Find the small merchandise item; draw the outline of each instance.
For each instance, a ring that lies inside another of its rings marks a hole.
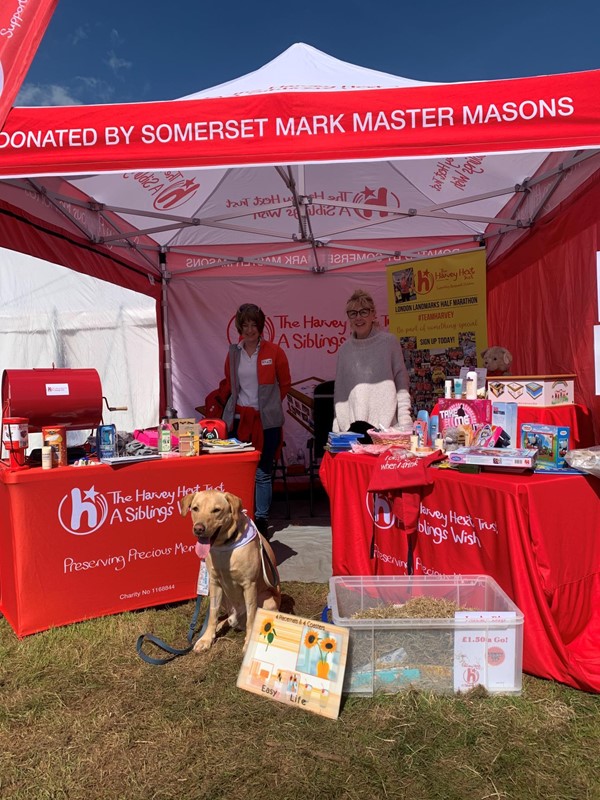
[[[493,400],[492,405],[492,424],[502,428],[508,438],[508,442],[506,446],[515,447],[519,444],[517,419],[518,417],[518,407],[517,403],[511,402],[500,402]]]
[[[426,447],[429,445],[428,423],[424,418],[416,419],[413,425],[413,429],[414,433],[417,437],[417,448]],[[412,440],[411,445],[412,447]]]
[[[179,451],[180,455],[185,455],[189,456],[198,455],[200,450],[199,436],[190,431],[187,431],[180,434],[179,439]]]
[[[513,448],[479,447],[467,447],[458,448],[447,455],[451,464],[472,464],[481,466],[487,469],[500,471],[507,470],[511,472],[516,471],[522,472],[534,468],[537,458],[537,452],[533,449]]]
[[[439,433],[439,415],[432,415],[429,419],[429,442],[434,443],[438,439]]]
[[[53,448],[49,445],[44,445],[41,449],[41,463],[42,469],[49,469],[53,468]]]
[[[62,426],[44,426],[42,429],[42,439],[45,445],[49,445],[53,448],[54,466],[67,466],[67,434],[66,427]]]
[[[398,527],[402,528],[407,535],[416,532],[419,515],[422,489],[433,482],[433,477],[427,466],[445,457],[439,450],[423,456],[419,456],[409,450],[393,449],[380,454],[372,470],[367,491],[390,496],[392,508],[396,517]]]
[[[537,461],[541,464],[549,464],[558,468],[565,467],[565,456],[569,450],[570,430],[569,426],[555,426],[532,423],[522,423],[520,427],[521,440],[519,445],[523,448],[537,450]]]
[[[221,419],[204,419],[199,422],[200,439],[205,440],[225,440],[227,437],[227,427],[225,422]]]
[[[374,445],[390,445],[407,449],[411,448],[412,434],[412,429],[405,431],[395,428],[390,428],[378,429],[368,428],[367,433]]]
[[[171,453],[172,447],[172,430],[167,418],[163,418],[159,427],[158,434],[158,451],[160,454]]]
[[[471,400],[477,399],[477,373],[473,371],[469,371],[466,376],[465,387],[465,393],[466,399]]]
[[[513,358],[511,353],[505,348],[500,346],[492,346],[481,352],[481,356],[483,365],[487,370],[488,377],[510,374],[510,370]]]
[[[491,401],[479,399],[473,400],[460,399],[450,400],[441,397],[438,402],[439,426],[440,431],[444,436],[447,429],[453,427],[461,425],[480,425],[491,424],[492,420],[492,406]]]
[[[116,438],[116,426],[112,424],[98,426],[97,433],[97,453],[99,459],[108,458],[112,458],[117,455]]]
[[[470,446],[481,447],[495,447],[498,439],[503,429],[487,424],[477,428],[473,433],[470,443]]]
[[[28,468],[26,453],[29,442],[28,435],[28,419],[23,417],[5,417],[3,421],[2,430],[2,442],[8,453],[8,465],[11,470],[22,470]]]
[[[514,402],[523,406],[555,406],[574,403],[574,374],[566,374],[564,375],[510,376],[511,377],[497,376],[488,381],[487,385],[488,395],[491,399],[506,402]]]
[[[363,434],[359,432],[346,431],[348,432],[329,432],[326,448],[330,453],[347,452],[352,449],[352,444],[357,442],[363,438]]]
[[[596,477],[600,478],[600,446],[593,446],[586,449],[575,449],[568,451],[565,457],[566,463],[572,468],[581,470]]]

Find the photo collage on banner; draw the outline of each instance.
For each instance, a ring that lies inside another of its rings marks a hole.
[[[486,290],[486,264],[484,249],[465,253],[433,258],[408,264],[398,264],[387,267],[387,283],[390,321],[388,330],[398,336],[402,345],[410,378],[410,387],[414,413],[421,409],[431,410],[438,398],[443,397],[445,379],[459,376],[462,367],[476,367],[479,353],[487,347]]]

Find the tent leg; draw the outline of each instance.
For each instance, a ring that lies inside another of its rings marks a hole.
[[[170,338],[168,319],[169,315],[168,291],[169,275],[167,267],[166,251],[161,250],[159,257],[159,262],[162,274],[161,283],[161,304],[163,335],[163,376],[165,391],[166,408],[164,414],[169,417],[175,417],[177,413],[173,406],[172,365]]]

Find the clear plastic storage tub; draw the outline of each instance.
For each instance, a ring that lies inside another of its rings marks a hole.
[[[329,601],[333,624],[349,628],[350,638],[344,685],[345,692],[367,695],[377,692],[394,693],[414,689],[446,694],[483,687],[490,693],[520,694],[522,683],[523,614],[493,579],[486,575],[454,575],[450,576],[338,576],[330,578]]]

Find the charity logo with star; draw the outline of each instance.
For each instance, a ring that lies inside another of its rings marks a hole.
[[[108,515],[108,503],[104,495],[96,491],[94,485],[87,489],[74,488],[62,498],[58,508],[58,516],[61,526],[69,533],[79,536],[84,536],[96,532],[104,523]]]

